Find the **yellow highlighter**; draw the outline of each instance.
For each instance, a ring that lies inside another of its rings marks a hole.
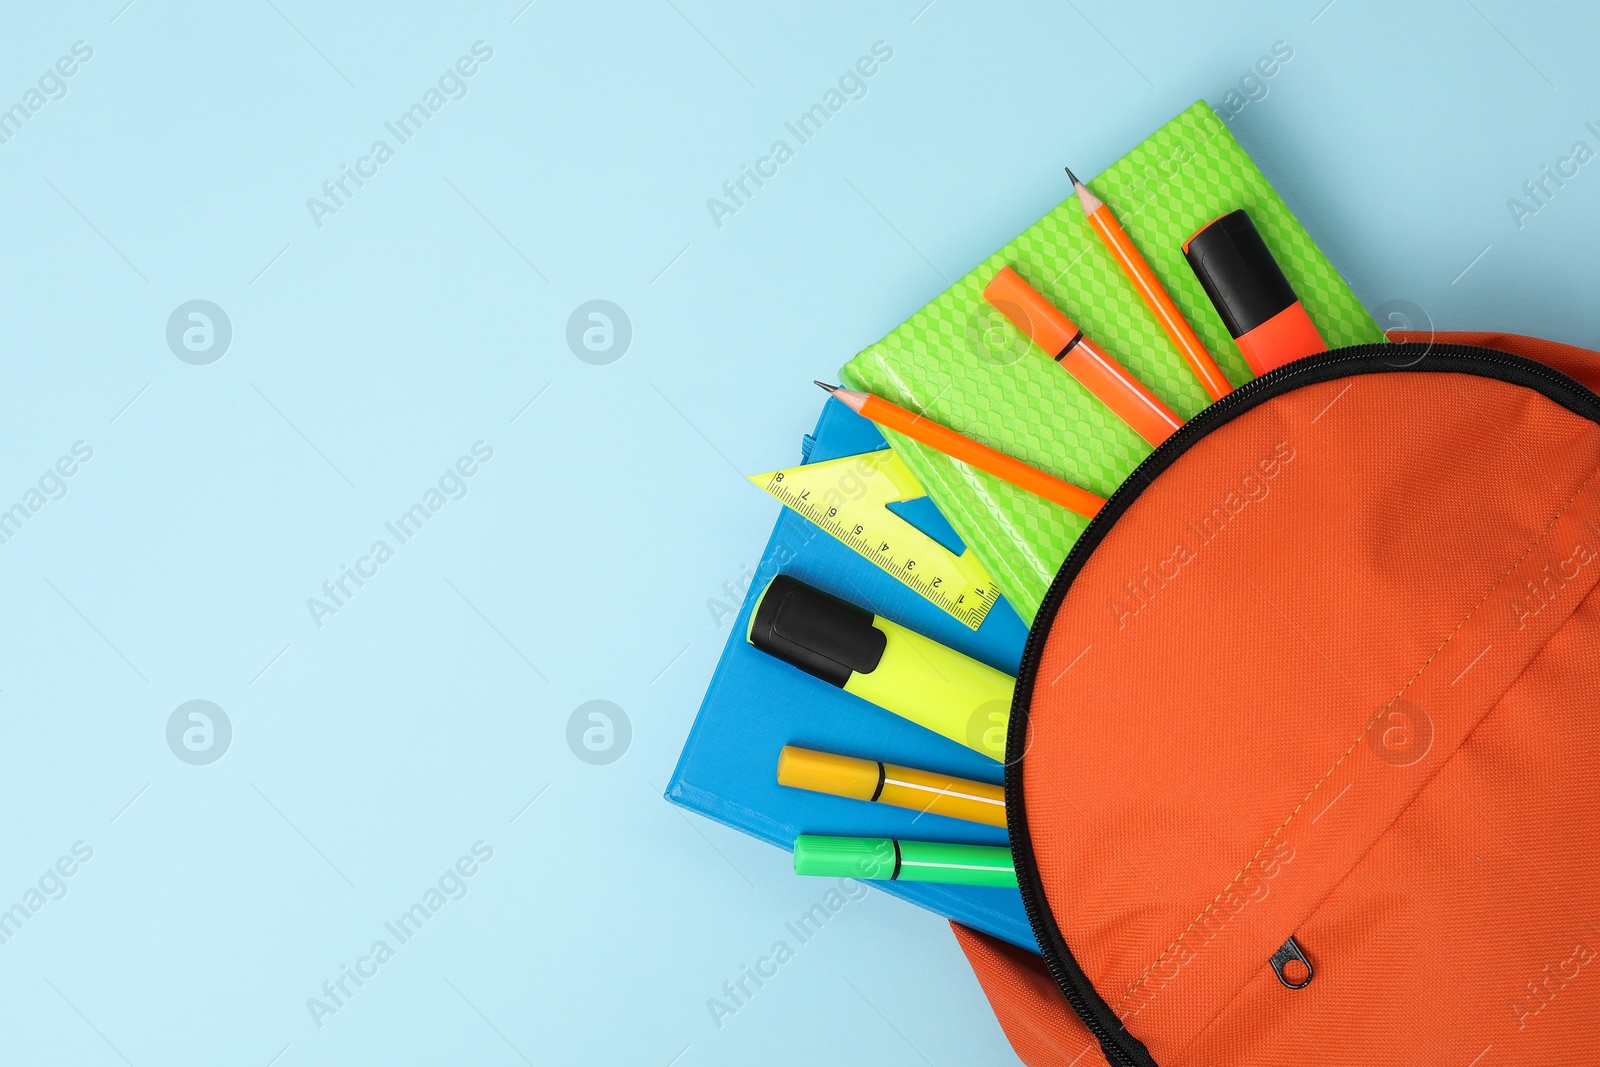
[[[779,755],[776,777],[780,785],[920,811],[1005,828],[1006,824],[1004,793],[1002,786],[875,761],[822,752],[793,746],[784,746]]]
[[[1001,761],[1005,757],[1006,736],[1015,678],[912,631],[787,576],[779,575],[768,585],[752,615],[747,638],[758,649],[902,717]]]

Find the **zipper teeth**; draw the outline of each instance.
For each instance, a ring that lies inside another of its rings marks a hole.
[[[1384,343],[1351,346],[1339,349],[1337,355],[1320,354],[1281,366],[1236,388],[1185,423],[1138,465],[1113,493],[1100,511],[1121,514],[1113,505],[1140,493],[1151,480],[1144,472],[1166,453],[1186,448],[1191,439],[1202,435],[1236,406],[1285,379],[1309,370],[1363,361],[1377,355],[1392,355],[1407,346]],[[1464,356],[1483,364],[1507,367],[1570,389],[1575,386],[1597,405],[1600,398],[1569,377],[1530,360],[1487,355],[1491,350],[1459,345],[1429,345],[1430,350],[1442,355]],[[1100,520],[1097,514],[1075,542],[1044,599],[1049,599],[1062,575],[1077,572],[1070,565],[1078,561],[1089,534]],[[1032,649],[1036,634],[1032,627],[1024,650],[1024,660]]]
[[[1193,440],[1209,432],[1235,408],[1292,377],[1380,357],[1403,358],[1407,352],[1422,346],[1418,361],[1430,354],[1468,359],[1477,364],[1512,369],[1521,377],[1541,379],[1574,394],[1591,408],[1588,417],[1600,422],[1600,396],[1569,377],[1532,360],[1469,345],[1379,343],[1350,346],[1285,364],[1234,389],[1196,415],[1147,456],[1118,487],[1074,543],[1041,602],[1041,606],[1057,603],[1089,554],[1098,546],[1100,529],[1124,511],[1129,500],[1138,495],[1154,480],[1146,471],[1156,465],[1164,467],[1167,457],[1188,448]],[[1025,855],[1013,857],[1020,873],[1019,889],[1030,925],[1039,943],[1046,966],[1077,1015],[1099,1043],[1111,1067],[1136,1067],[1153,1062],[1140,1044],[1141,1057],[1128,1049],[1124,1038],[1105,1025],[1056,952],[1039,937],[1044,907],[1034,890],[1037,872],[1021,800],[1021,756],[1014,763],[1007,758],[1006,788],[1008,825],[1014,815],[1018,825],[1007,827],[1015,850],[1019,840],[1026,843]],[[1043,635],[1036,616],[1025,643],[1021,663],[1026,670],[1026,692],[1031,702],[1034,675]],[[1023,747],[1026,715],[1013,706],[1006,750]],[[1396,372],[1411,369],[1415,364],[1392,367]],[[1025,692],[1019,684],[1017,698]],[[1128,1033],[1125,1040],[1138,1041]],[[1017,787],[1013,798],[1012,779]]]

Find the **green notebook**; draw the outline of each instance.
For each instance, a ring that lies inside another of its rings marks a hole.
[[[860,352],[841,370],[845,384],[886,398],[1102,496],[1109,496],[1151,450],[1147,444],[1024,337],[983,299],[981,290],[1002,266],[1011,266],[1185,419],[1209,403],[1202,387],[1083,217],[1074,195],[1067,199],[877,343]],[[1252,375],[1182,255],[1181,245],[1194,231],[1225,212],[1246,208],[1330,348],[1384,340],[1382,332],[1208,104],[1199,100],[1089,183],[1096,195],[1109,205],[1206,346],[1235,386]],[[1017,612],[1030,624],[1052,579],[1088,520],[894,433],[885,431],[955,530],[976,552]]]

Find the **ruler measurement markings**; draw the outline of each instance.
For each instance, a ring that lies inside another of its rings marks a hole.
[[[901,466],[891,472],[888,465],[904,463],[887,450],[771,473],[763,487],[769,494],[908,587],[973,629],[978,628],[1000,595],[977,561],[958,555],[886,508],[883,489],[906,493],[897,499],[913,499],[922,494],[908,492],[915,487],[915,478]],[[824,477],[823,467],[847,461],[859,465],[853,476],[887,477],[871,500],[859,498],[834,507],[814,498],[815,486],[800,485],[795,479],[809,475]],[[902,530],[918,544],[917,558],[899,553],[894,542],[884,536],[880,523]]]

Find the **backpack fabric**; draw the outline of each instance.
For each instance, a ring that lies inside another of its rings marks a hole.
[[[1288,365],[1234,391],[1189,422],[1136,470],[1070,552],[1028,637],[1012,712],[1005,773],[1009,828],[1023,895],[1043,959],[958,926],[955,933],[1016,1052],[1029,1067],[1291,1065],[1600,1063],[1600,594],[1600,354],[1506,334],[1391,335],[1398,344],[1357,346]]]

